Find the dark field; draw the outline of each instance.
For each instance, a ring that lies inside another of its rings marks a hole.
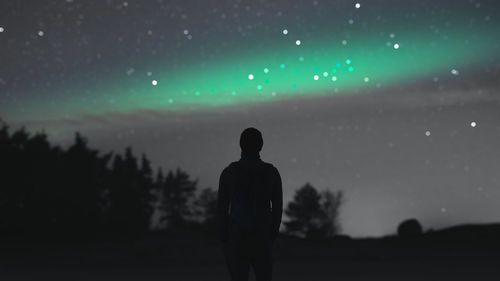
[[[274,280],[450,280],[498,280],[500,260],[500,251],[497,243],[491,243],[491,238],[485,238],[462,235],[453,239],[441,233],[431,235],[427,234],[415,240],[403,241],[394,237],[379,239],[352,240],[347,238],[342,239],[307,241],[290,237],[282,237],[275,243],[275,259]],[[176,235],[156,233],[140,239],[103,239],[84,242],[59,241],[26,243],[18,238],[4,239],[1,248],[1,265],[0,280],[142,280],[229,280],[219,242],[211,237],[201,237],[195,234]]]

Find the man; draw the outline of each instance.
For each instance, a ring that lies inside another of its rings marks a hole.
[[[280,174],[273,165],[262,161],[259,154],[263,145],[262,134],[255,128],[247,128],[240,135],[241,159],[232,163],[224,169],[220,177],[218,193],[218,214],[220,230],[220,237],[224,245],[224,252],[231,279],[231,281],[248,281],[250,265],[253,268],[257,281],[270,281],[272,277],[272,246],[279,232],[282,214],[282,186]]]

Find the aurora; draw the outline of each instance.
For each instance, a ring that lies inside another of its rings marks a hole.
[[[47,120],[108,113],[126,113],[141,110],[179,111],[194,110],[268,102],[285,99],[331,95],[351,94],[362,89],[373,89],[440,75],[458,75],[459,71],[467,71],[468,67],[485,63],[497,54],[499,41],[496,26],[490,21],[473,24],[465,24],[459,21],[441,27],[427,26],[424,19],[421,26],[407,25],[399,18],[397,26],[382,24],[363,29],[355,29],[346,36],[340,36],[337,32],[322,28],[306,32],[296,32],[292,29],[278,30],[274,36],[257,43],[245,42],[230,52],[222,55],[203,55],[198,53],[180,58],[181,63],[173,67],[168,58],[147,62],[129,72],[138,74],[124,77],[121,72],[107,73],[103,83],[82,79],[65,86],[52,89],[51,99],[34,95],[23,101],[22,110],[11,107],[3,108],[4,114],[10,120],[18,121],[30,119]],[[184,35],[190,35],[188,30],[184,30]]]

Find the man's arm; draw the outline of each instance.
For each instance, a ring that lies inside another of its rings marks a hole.
[[[217,211],[219,228],[219,232],[220,238],[223,242],[227,241],[229,234],[228,226],[229,220],[229,214],[230,192],[230,188],[228,180],[228,175],[227,168],[222,171],[219,181]]]
[[[271,236],[272,240],[275,240],[279,232],[282,217],[283,207],[282,181],[278,170],[274,167],[274,172],[273,181],[271,201],[272,203],[272,223]]]

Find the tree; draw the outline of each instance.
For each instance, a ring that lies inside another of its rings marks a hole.
[[[285,213],[291,220],[285,223],[286,231],[292,234],[304,235],[307,238],[311,238],[317,235],[322,226],[322,223],[325,219],[325,214],[321,207],[320,200],[321,196],[313,186],[307,183],[304,186],[297,190],[293,199],[287,206]]]
[[[2,174],[0,185],[0,234],[13,233],[23,233],[31,235],[40,235],[44,232],[52,237],[59,237],[80,235],[101,230],[105,227],[127,233],[149,230],[152,212],[153,188],[157,183],[153,181],[150,161],[143,155],[139,162],[128,147],[123,155],[103,154],[87,145],[87,139],[77,133],[73,144],[67,150],[50,144],[44,132],[30,134],[23,127],[10,133],[7,125],[0,120],[0,170]]]
[[[175,172],[170,171],[164,179],[162,183],[159,184],[159,208],[162,212],[160,222],[166,222],[168,228],[180,226],[186,222],[189,216],[193,215],[191,205],[197,185],[197,180],[191,180],[189,175],[185,172],[178,168]]]
[[[398,229],[398,236],[402,238],[413,238],[417,237],[421,235],[423,231],[420,222],[416,219],[412,218],[414,219],[409,219],[404,221],[399,224]]]
[[[340,233],[341,228],[339,220],[340,208],[343,202],[343,192],[341,191],[333,192],[329,190],[322,191],[322,208],[324,211],[326,216],[324,225],[327,237],[332,237]]]
[[[66,230],[80,233],[97,229],[104,223],[102,213],[105,202],[103,197],[106,187],[104,179],[108,173],[107,166],[112,154],[107,154],[100,156],[98,150],[92,149],[87,145],[87,139],[77,133],[75,137],[75,141],[63,155],[62,160],[58,168],[60,175],[57,171],[53,176],[54,180],[61,182],[53,187],[46,186],[45,189],[51,188],[53,197],[45,199],[45,204],[52,200],[53,216]]]
[[[202,223],[206,225],[216,225],[217,205],[217,192],[210,188],[204,188],[200,193],[196,201],[195,200],[195,205],[197,208],[197,215],[201,217]]]
[[[35,235],[47,234],[56,239],[64,237],[86,236],[91,232],[110,230],[129,235],[150,230],[153,208],[157,207],[158,212],[169,227],[179,226],[197,214],[205,225],[215,225],[216,192],[208,188],[203,190],[195,198],[197,180],[192,180],[187,173],[179,169],[169,172],[165,177],[161,169],[154,178],[150,161],[143,154],[139,159],[134,155],[131,148],[127,148],[122,154],[107,153],[103,154],[98,150],[90,148],[86,138],[77,133],[74,142],[66,150],[49,143],[45,132],[30,134],[23,128],[10,132],[8,126],[0,120],[0,170],[2,174],[0,181],[0,235],[9,233]]]
[[[82,234],[87,231],[94,231],[102,222],[102,194],[105,187],[103,179],[108,170],[107,165],[109,155],[100,156],[97,150],[90,149],[87,145],[87,140],[76,133],[75,142],[67,150],[63,150],[57,146],[52,146],[43,132],[31,135],[21,128],[10,135],[5,125],[0,133],[0,168],[3,172],[2,182],[0,190],[0,228],[18,233],[22,232],[40,236],[43,232],[53,234],[57,233],[63,235],[69,232]]]
[[[286,232],[308,238],[330,237],[339,233],[340,225],[338,220],[339,216],[339,211],[342,201],[343,193],[339,191],[335,193],[329,191],[325,191],[320,194],[311,184],[307,183],[297,190],[292,201],[287,206],[284,213],[291,219],[285,223]]]
[[[153,202],[152,190],[154,186],[152,179],[152,170],[150,166],[149,160],[143,155],[140,168],[137,159],[133,154],[131,149],[127,148],[123,157],[119,155],[115,156],[112,168],[109,189],[107,193],[108,204],[107,215],[110,227],[115,229],[126,230],[133,232],[141,232],[149,230],[153,208],[152,204]]]

